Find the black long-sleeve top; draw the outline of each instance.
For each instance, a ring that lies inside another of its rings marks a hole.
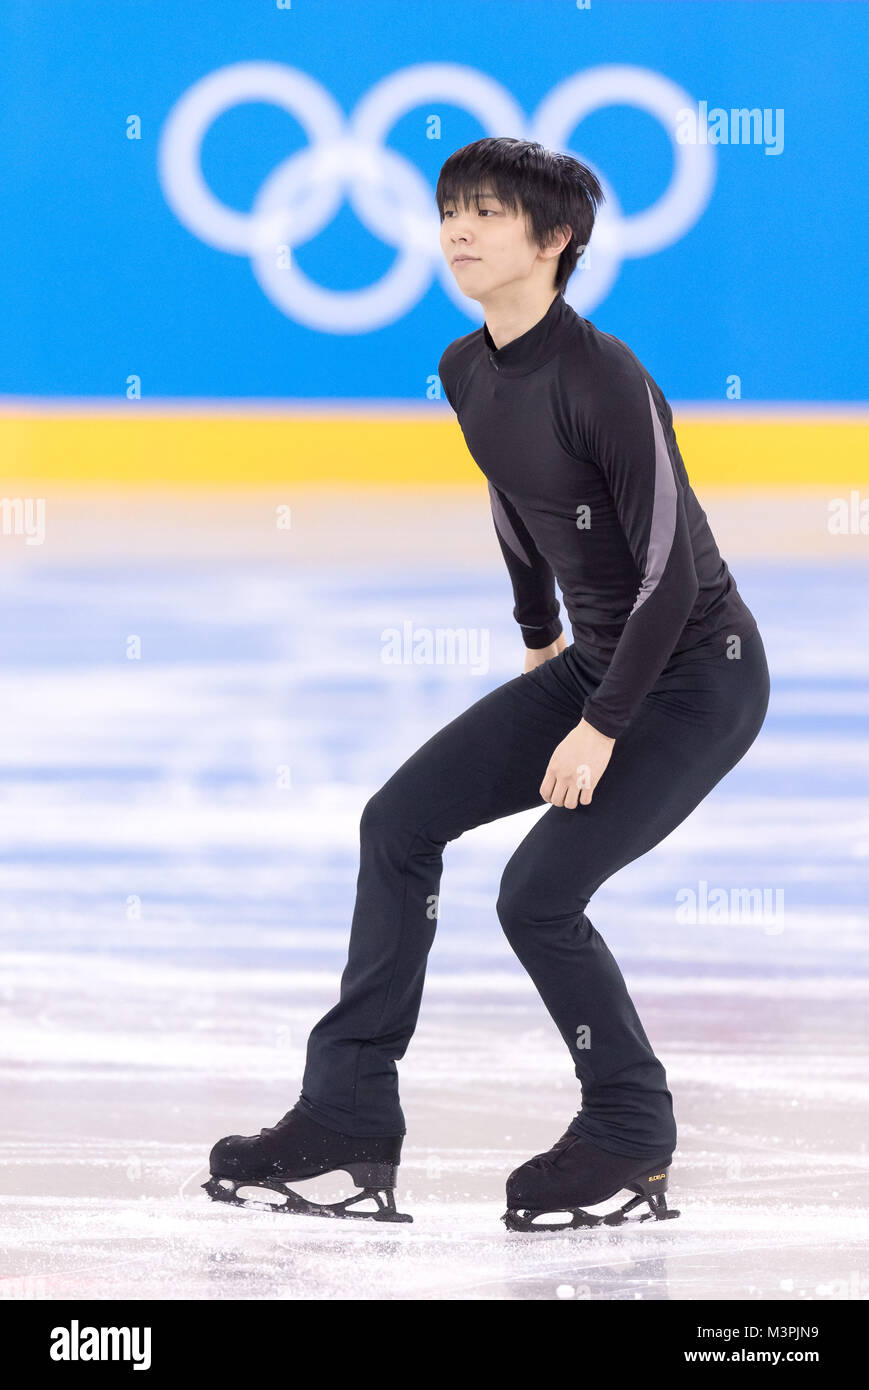
[[[663,670],[700,651],[723,651],[729,636],[747,637],[757,626],[753,615],[742,599],[689,482],[672,425],[672,411],[660,388],[626,344],[578,315],[559,292],[540,322],[497,350],[486,325],[450,343],[439,362],[439,376],[471,454],[487,478],[495,527],[513,586],[516,618],[528,649],[551,645],[562,631],[555,581],[561,589],[575,642],[608,663],[606,674],[581,711],[588,723],[611,738],[623,732]]]

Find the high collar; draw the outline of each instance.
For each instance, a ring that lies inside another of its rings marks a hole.
[[[520,376],[535,370],[553,357],[560,347],[567,328],[577,316],[560,291],[555,297],[543,318],[524,333],[497,349],[485,321],[482,330],[485,361],[489,364],[490,369],[506,376]]]

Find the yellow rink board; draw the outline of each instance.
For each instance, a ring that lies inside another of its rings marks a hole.
[[[469,455],[455,417],[437,407],[431,412],[416,409],[386,413],[318,408],[301,412],[161,411],[132,404],[111,411],[11,409],[0,410],[0,455],[6,493],[12,480],[71,485],[173,485],[213,487],[245,487],[275,484],[416,487],[479,485],[480,474]],[[678,441],[692,484],[754,487],[816,485],[851,489],[869,483],[869,409],[844,407],[839,415],[827,408],[819,414],[727,416],[727,411],[673,408]]]

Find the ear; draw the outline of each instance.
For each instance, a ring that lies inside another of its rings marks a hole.
[[[565,225],[558,228],[549,249],[551,254],[559,256],[569,243],[573,235],[572,230],[569,226]]]

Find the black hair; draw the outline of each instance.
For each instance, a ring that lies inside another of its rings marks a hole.
[[[436,189],[438,212],[443,223],[446,203],[469,206],[472,201],[479,207],[481,193],[488,188],[513,215],[524,211],[530,237],[540,250],[546,248],[565,225],[571,230],[571,239],[559,255],[554,288],[563,292],[581,254],[590,239],[596,211],[605,196],[593,171],[569,155],[545,149],[541,144],[509,137],[487,137],[471,143],[453,152],[441,167]]]

